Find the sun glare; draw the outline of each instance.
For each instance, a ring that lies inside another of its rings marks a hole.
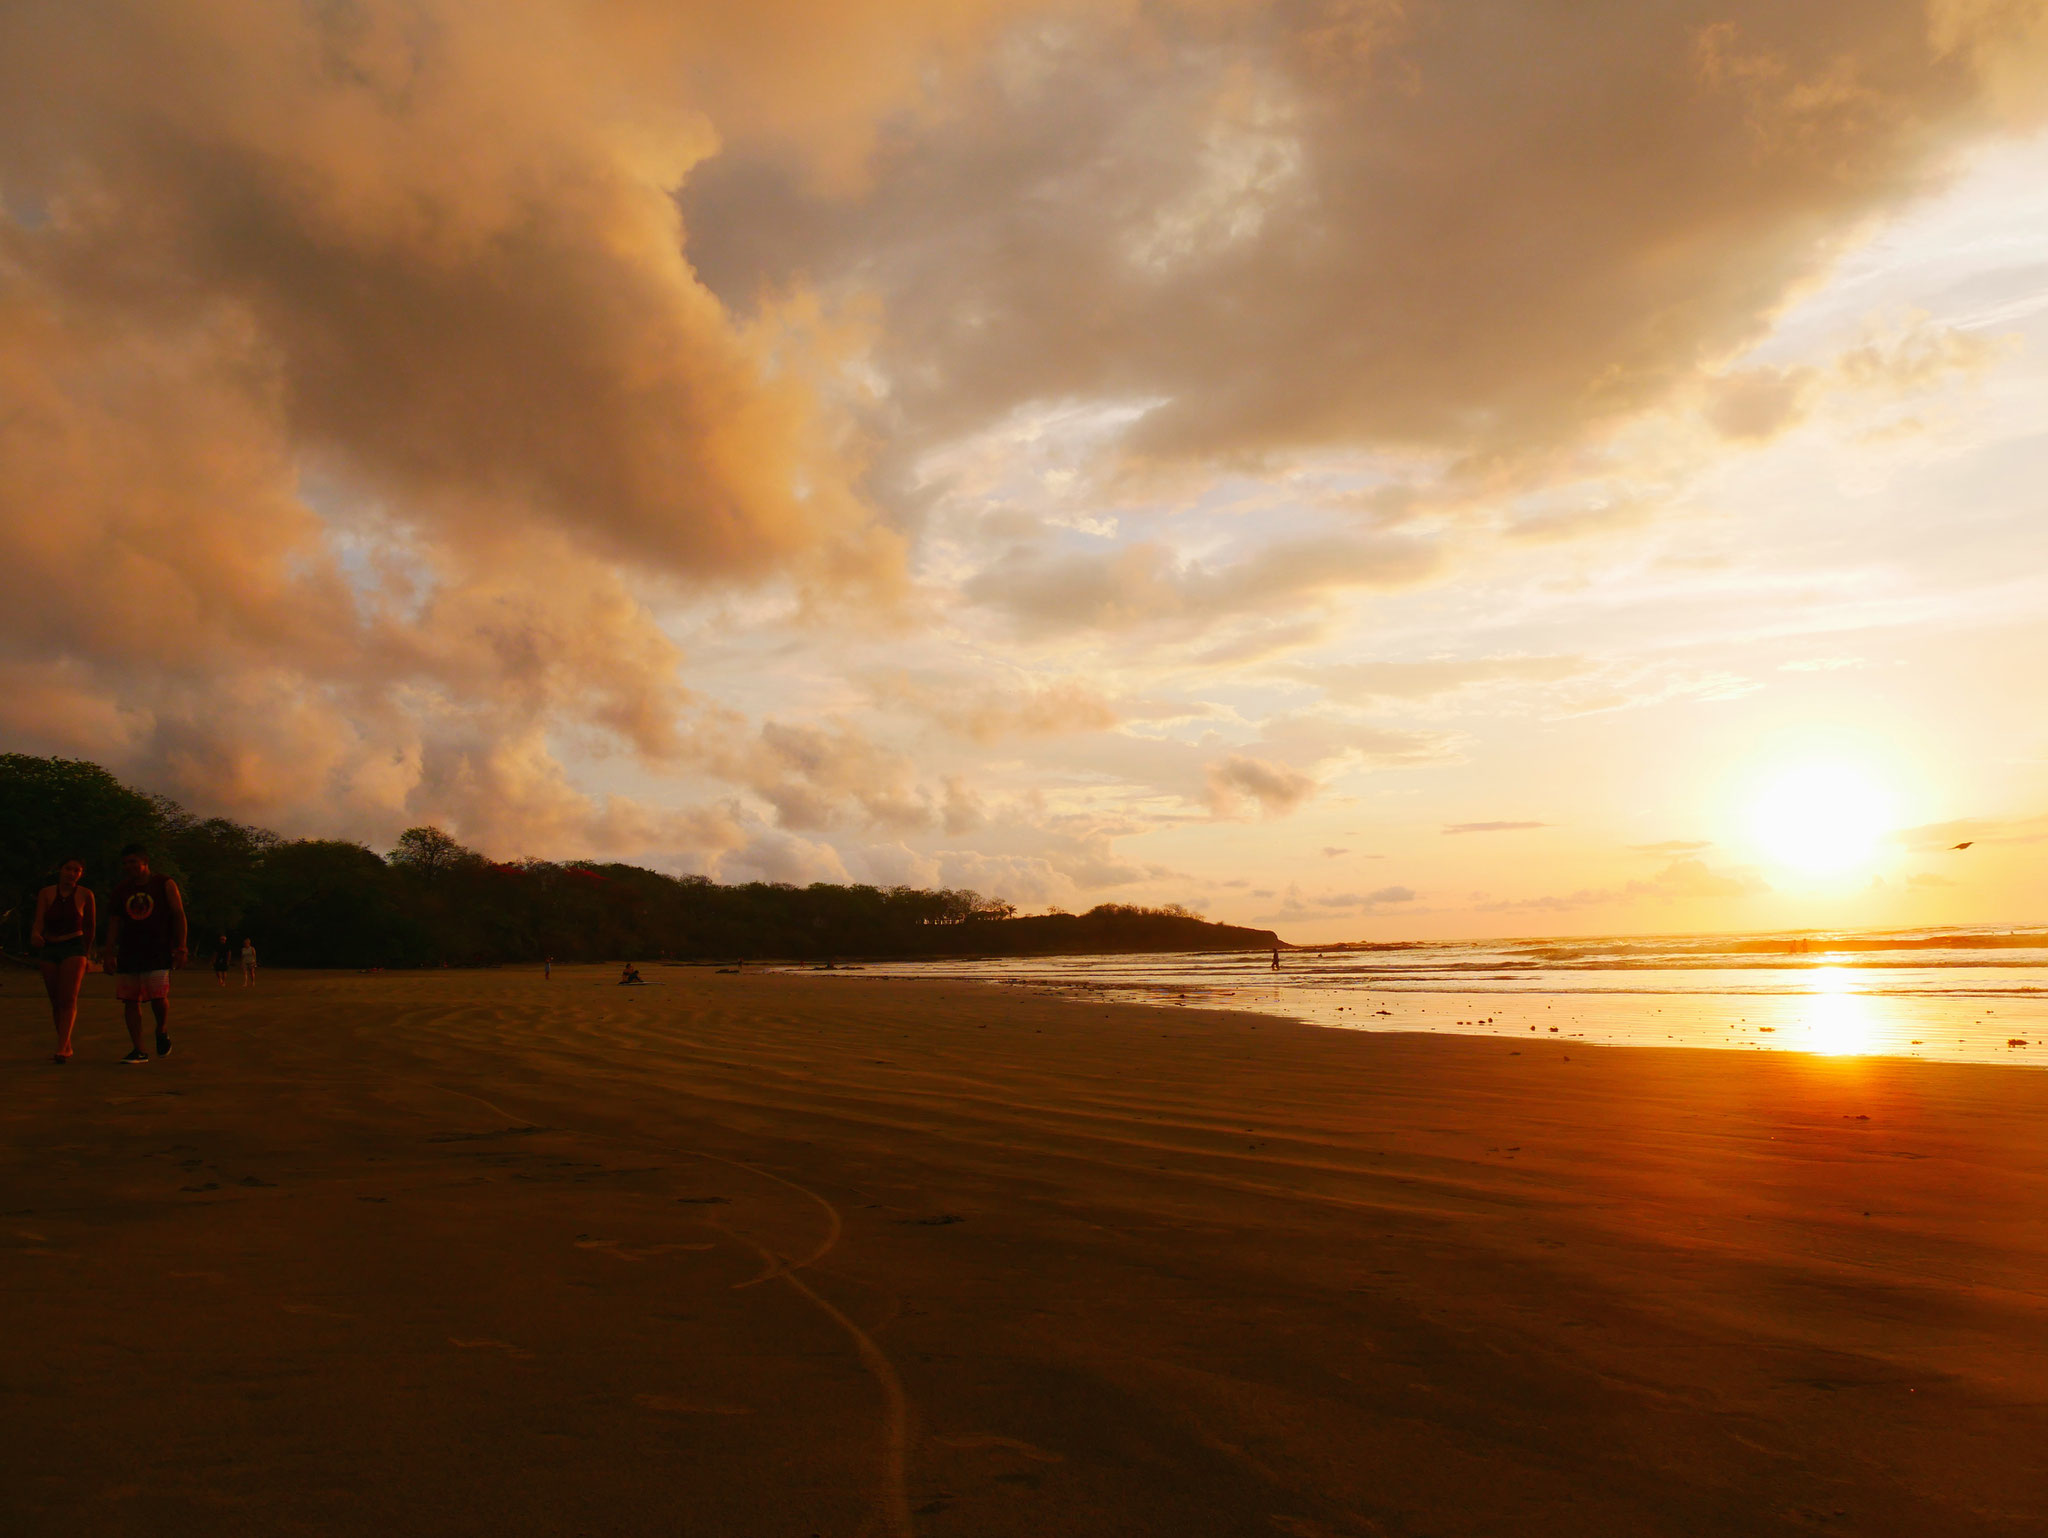
[[[1820,968],[1812,980],[1813,993],[1806,1010],[1812,1051],[1824,1055],[1858,1055],[1872,1050],[1874,1026],[1865,997],[1846,972],[1836,967]]]
[[[1752,807],[1752,834],[1759,849],[1774,861],[1807,874],[1826,875],[1848,872],[1869,864],[1890,821],[1890,797],[1866,775],[1852,767],[1831,763],[1811,763],[1783,772],[1766,784]]]

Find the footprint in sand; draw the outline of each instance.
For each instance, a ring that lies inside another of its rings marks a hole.
[[[577,1248],[600,1251],[621,1260],[638,1261],[670,1253],[686,1251],[708,1251],[717,1248],[715,1243],[688,1244],[672,1243],[632,1246],[619,1239],[602,1239],[580,1236],[573,1242]]]
[[[449,1343],[458,1348],[468,1350],[497,1350],[516,1360],[530,1360],[533,1356],[532,1352],[502,1340],[487,1338],[470,1339],[449,1337]]]
[[[740,1416],[753,1413],[749,1407],[704,1403],[671,1396],[651,1393],[634,1395],[634,1402],[645,1409],[668,1414],[703,1414],[725,1416]]]
[[[1045,1463],[1060,1463],[1065,1461],[1063,1455],[1043,1449],[1020,1439],[994,1434],[963,1434],[951,1436],[937,1436],[932,1439],[940,1445],[957,1450],[999,1449],[1017,1453],[1032,1460]]]

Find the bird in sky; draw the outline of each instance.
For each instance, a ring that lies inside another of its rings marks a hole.
[[[1964,850],[1972,847],[1973,841],[1965,841],[1952,846],[1952,850]]]

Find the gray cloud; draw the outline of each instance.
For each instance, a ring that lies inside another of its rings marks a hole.
[[[1055,552],[1036,545],[1015,546],[965,583],[965,597],[1003,613],[1028,637],[1084,630],[1115,632],[1155,625],[1205,629],[1235,615],[1258,615],[1348,589],[1406,587],[1440,570],[1443,552],[1433,544],[1405,536],[1328,537],[1276,541],[1228,563],[1181,561],[1162,543],[1140,542],[1097,553]]]
[[[850,197],[808,193],[783,159],[738,141],[694,172],[684,194],[701,272],[735,304],[802,275],[878,293],[890,320],[875,357],[890,387],[888,419],[923,437],[960,432],[1030,401],[1098,399],[1146,403],[1128,442],[1140,454],[1199,458],[1332,443],[1424,448],[1486,462],[1540,451],[1676,395],[1755,337],[1787,294],[1818,272],[1865,216],[1917,193],[1941,172],[1957,135],[1984,123],[2003,63],[2025,31],[1997,6],[1948,6],[1940,39],[1917,0],[1790,8],[1755,0],[1716,5],[1503,8],[1474,0],[1385,8],[1308,2],[1264,7],[1158,7],[1103,13],[1015,41],[981,79],[971,119],[910,121],[883,139],[871,181]]]
[[[1212,810],[1219,816],[1234,815],[1245,799],[1254,802],[1265,816],[1281,816],[1293,811],[1316,793],[1320,785],[1312,778],[1284,765],[1235,753],[1209,766],[1206,772],[1209,799]]]

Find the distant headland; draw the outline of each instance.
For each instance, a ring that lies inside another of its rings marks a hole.
[[[386,856],[350,841],[290,838],[223,818],[199,818],[165,797],[137,790],[93,762],[5,753],[0,764],[0,943],[21,954],[34,892],[65,857],[85,861],[87,887],[112,885],[123,844],[150,845],[156,867],[179,880],[191,918],[194,950],[210,947],[217,935],[255,938],[268,965],[348,968],[493,965],[526,961],[805,959],[1271,949],[1284,945],[1272,931],[1208,922],[1186,908],[1104,904],[1085,912],[1019,916],[1012,904],[967,890],[759,882],[731,885],[614,862],[493,861],[432,826],[409,828]]]

